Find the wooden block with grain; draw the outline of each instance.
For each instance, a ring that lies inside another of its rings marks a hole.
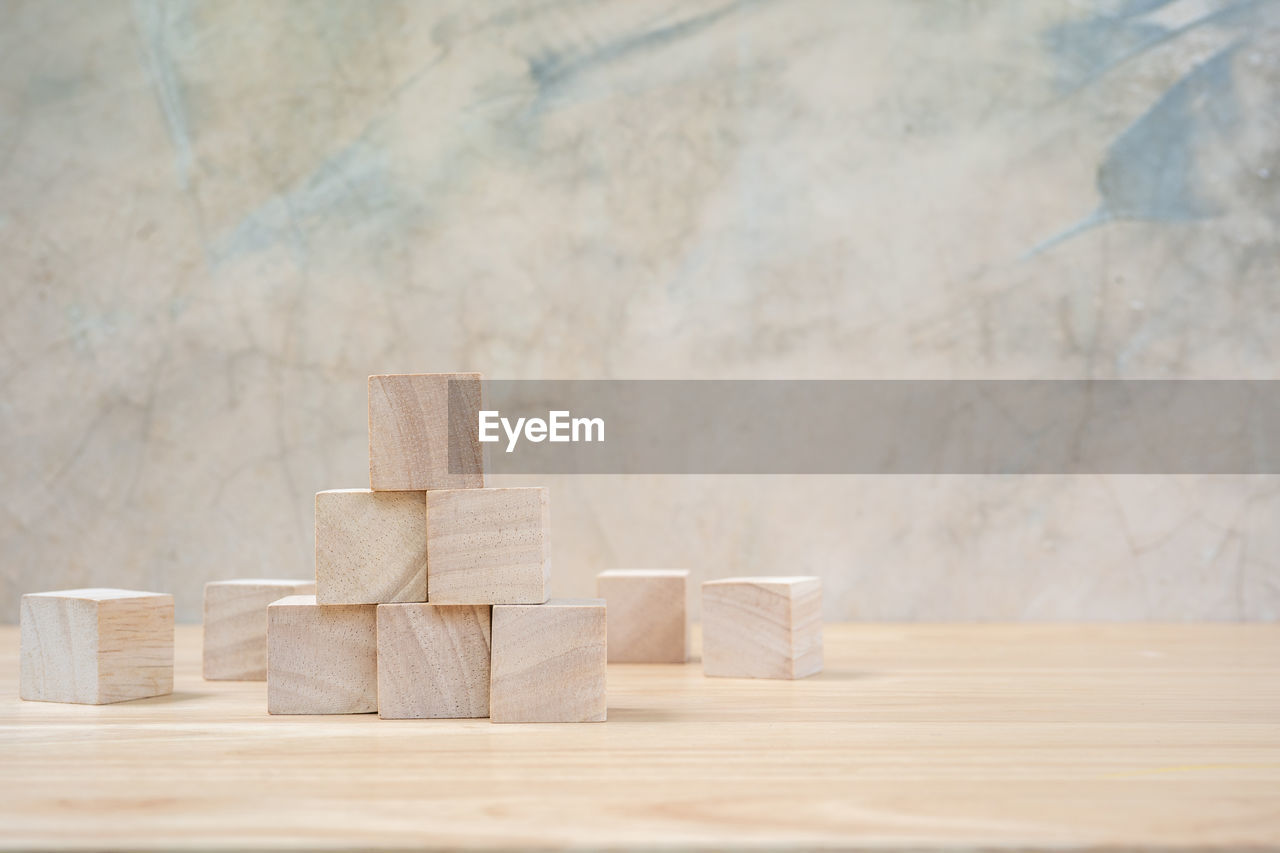
[[[236,579],[208,582],[204,587],[202,667],[205,680],[231,680],[264,681],[267,675],[267,606],[272,602],[290,595],[315,593],[315,583],[307,580],[267,579]]]
[[[20,610],[20,697],[26,700],[86,704],[105,704],[172,693],[174,649],[174,601],[172,595],[119,589],[87,588],[22,595]]]
[[[315,502],[316,596],[319,604],[369,604],[425,601],[427,597],[427,531],[426,508],[423,492],[378,492],[362,489],[318,491]]]
[[[377,712],[377,642],[375,605],[318,605],[315,596],[297,595],[286,597],[268,606],[268,664],[267,689],[268,711],[272,714],[344,714]]]
[[[809,576],[791,577],[744,577],[707,581],[702,584],[703,669],[706,676],[790,679],[802,678],[821,671],[823,662],[821,599],[821,578]]]
[[[547,488],[538,487],[432,490],[426,493],[427,534],[428,599],[435,604],[541,604],[550,598],[549,502]]]
[[[635,663],[684,663],[688,658],[687,593],[689,571],[677,569],[615,569],[597,574],[597,595],[606,600],[608,611],[608,662]]]
[[[492,610],[492,648],[490,694],[490,716],[493,723],[572,722],[605,721],[607,708],[606,691],[607,645],[606,605],[604,599],[554,599],[541,605],[495,605]]]
[[[442,373],[438,374],[394,374],[369,376],[368,382],[370,486],[374,490],[426,490],[446,488],[478,488],[484,486],[483,459],[479,437],[478,413],[481,407],[481,376],[477,373]]]
[[[489,715],[490,652],[491,648],[490,606],[455,606],[420,603],[380,604],[377,608],[377,638],[378,708],[380,717],[388,719],[437,718],[483,718]]]

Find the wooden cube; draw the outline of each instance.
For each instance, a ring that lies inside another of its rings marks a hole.
[[[426,492],[427,529],[428,598],[434,604],[541,604],[550,598],[549,506],[547,489],[542,487],[441,490]]]
[[[377,711],[377,672],[376,605],[317,605],[315,596],[298,595],[286,597],[268,606],[268,664],[267,687],[268,711],[272,714],[343,714],[369,713]]]
[[[821,578],[808,576],[792,577],[746,577],[707,581],[702,584],[703,667],[705,675],[714,676],[789,679],[803,678],[821,671],[823,662],[821,599]]]
[[[555,599],[540,605],[494,605],[492,613],[492,649],[490,695],[490,716],[493,723],[549,722],[589,722],[606,720],[607,627],[605,602],[601,599]]]
[[[231,680],[264,681],[267,675],[267,606],[278,599],[297,594],[314,594],[314,581],[271,579],[235,579],[207,583],[204,588],[202,669],[205,680]]]
[[[489,716],[490,649],[491,645],[489,606],[441,606],[423,603],[380,604],[377,608],[377,638],[378,708],[380,717],[388,719],[430,718],[480,718]]]
[[[172,595],[119,589],[89,588],[22,595],[20,610],[20,698],[27,700],[87,704],[103,704],[170,694],[173,684],[174,638],[174,601]]]
[[[597,595],[606,600],[608,611],[608,662],[637,663],[684,663],[688,656],[687,612],[686,608],[688,571],[676,569],[616,569],[597,574]]]
[[[374,375],[368,378],[370,486],[374,490],[425,490],[447,488],[478,488],[484,485],[478,416],[481,405],[481,375],[476,373]]]
[[[315,506],[316,564],[316,596],[319,604],[369,604],[425,601],[427,597],[427,533],[426,508],[423,492],[377,492],[361,489],[318,491]]]

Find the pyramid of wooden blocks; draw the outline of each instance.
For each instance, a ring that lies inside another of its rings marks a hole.
[[[550,577],[548,492],[543,487],[440,490],[426,492],[428,600],[437,604],[538,604],[548,601]]]
[[[84,704],[105,704],[172,693],[174,649],[174,602],[171,595],[128,590],[91,588],[22,595],[20,611],[20,693],[21,699]]]
[[[272,714],[342,714],[371,713],[377,710],[376,605],[318,605],[315,596],[298,595],[286,597],[268,606],[268,711]]]
[[[550,576],[548,494],[545,488],[485,488],[479,440],[480,374],[382,374],[369,377],[370,489],[322,491],[316,494],[316,581],[314,597],[290,596],[266,607],[268,710],[275,714],[323,714],[377,712],[384,718],[468,718],[490,716],[496,722],[585,721],[605,719],[606,626],[604,601],[548,601]],[[683,602],[681,598],[679,646],[683,660]]]
[[[448,488],[478,488],[484,485],[478,418],[481,402],[481,376],[476,373],[398,374],[369,376],[368,383],[369,463],[371,488],[375,490],[426,490]]]
[[[267,676],[267,605],[289,595],[315,593],[315,584],[311,581],[271,579],[237,579],[207,583],[204,590],[203,647],[203,677],[208,680],[265,680]]]
[[[320,491],[315,496],[316,593],[318,604],[372,604],[398,602],[420,602],[427,600],[427,530],[426,507],[423,492],[377,492],[361,489]]]
[[[608,662],[641,663],[684,663],[688,656],[688,639],[686,606],[688,571],[673,569],[634,569],[630,570],[608,570],[597,575],[597,595],[606,600],[608,609]]]
[[[540,605],[494,605],[492,612],[492,647],[489,715],[493,723],[550,722],[590,722],[606,720],[606,695],[607,633],[605,603],[602,599],[556,599]]]
[[[423,718],[480,718],[489,716],[490,649],[491,645],[490,610],[488,606],[444,606],[422,603],[381,604],[377,608],[377,685],[379,716],[390,719]]]
[[[795,679],[821,672],[822,664],[821,580],[817,577],[746,577],[709,581],[702,583],[703,667],[707,676]]]

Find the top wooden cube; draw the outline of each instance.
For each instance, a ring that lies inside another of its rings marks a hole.
[[[370,487],[376,491],[416,491],[451,488],[479,488],[484,486],[482,451],[479,441],[478,416],[481,404],[481,375],[476,373],[372,375],[368,380]]]

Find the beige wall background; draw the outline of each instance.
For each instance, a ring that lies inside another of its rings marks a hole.
[[[314,490],[367,485],[365,375],[377,372],[477,370],[496,378],[1280,378],[1280,6],[1278,2],[947,2],[888,0],[791,2],[73,3],[3,1],[0,19],[0,619],[15,620],[20,593],[88,584],[173,591],[183,618],[196,620],[206,579],[310,574]],[[828,619],[980,620],[1280,618],[1280,477],[1091,477],[551,477],[556,594],[590,594],[595,571],[620,566],[689,566],[700,579],[757,572],[822,574]]]

